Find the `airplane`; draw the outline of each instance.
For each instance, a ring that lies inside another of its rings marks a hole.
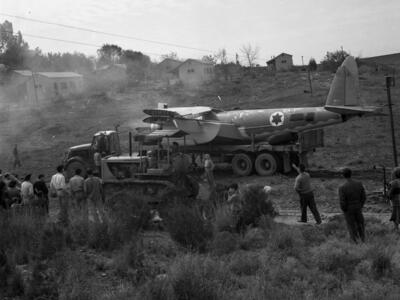
[[[150,116],[142,121],[151,123],[153,129],[170,130],[174,128],[185,133],[187,145],[202,145],[206,144],[219,145],[239,145],[265,141],[272,145],[284,144],[295,140],[298,134],[302,132],[342,123],[355,116],[377,115],[382,113],[380,108],[362,105],[358,97],[358,69],[354,57],[348,56],[338,69],[332,82],[325,105],[321,107],[279,108],[232,110],[225,111],[220,109],[203,106],[145,109],[144,113]]]

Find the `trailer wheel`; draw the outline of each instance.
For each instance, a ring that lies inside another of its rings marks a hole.
[[[234,173],[240,176],[249,176],[253,169],[253,160],[251,156],[245,153],[239,153],[235,155],[234,156],[232,160],[232,168]]]
[[[278,157],[272,153],[264,152],[265,153],[260,153],[257,157],[255,161],[255,169],[258,175],[263,176],[270,176],[280,170],[281,163]]]

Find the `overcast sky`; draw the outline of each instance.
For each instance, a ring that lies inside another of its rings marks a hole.
[[[306,64],[311,56],[320,61],[327,52],[336,50],[342,47],[353,55],[365,57],[400,52],[400,0],[337,0],[333,1],[311,0],[157,0],[120,0],[116,1],[84,0],[0,0],[0,21],[10,20],[13,24],[15,32],[20,30],[31,48],[39,47],[45,52],[71,52],[76,51],[92,55],[96,55],[96,45],[100,46],[105,43],[114,43],[125,49],[140,51],[150,55],[153,60],[159,60],[160,55],[175,51],[180,58],[200,58],[204,55],[214,53],[225,47],[232,61],[236,53],[241,54],[240,49],[243,44],[250,44],[261,48],[258,63],[262,65],[274,55],[284,52],[292,54],[295,64],[301,64],[303,55]],[[1,14],[7,14],[50,22],[75,26],[137,38],[201,49],[206,51],[195,50],[82,31],[5,16]],[[28,36],[30,34],[91,44],[93,46],[54,41]]]

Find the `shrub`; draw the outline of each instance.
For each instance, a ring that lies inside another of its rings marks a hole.
[[[298,257],[301,253],[301,249],[304,244],[304,240],[301,231],[297,228],[291,228],[284,226],[274,231],[270,240],[272,249],[279,251],[279,254],[286,256],[294,256]]]
[[[261,217],[263,215],[275,216],[276,214],[272,201],[268,199],[268,194],[264,192],[262,185],[254,184],[245,187],[242,192],[242,208],[241,215],[243,226],[248,225],[258,225]]]
[[[225,231],[223,232],[219,232],[215,235],[213,240],[211,244],[211,249],[213,253],[217,255],[221,255],[228,254],[234,251],[238,248],[238,237],[233,234],[229,232]]]
[[[187,255],[174,264],[171,269],[170,279],[176,299],[223,299],[228,289],[232,288],[232,279],[221,263],[208,257],[205,258],[198,256]]]
[[[183,205],[177,205],[170,210],[167,219],[167,227],[173,240],[185,247],[192,250],[205,251],[207,245],[213,234],[212,231],[212,226],[203,219],[199,211],[196,207],[190,207]]]
[[[14,297],[22,295],[24,292],[24,287],[22,278],[20,272],[16,269],[15,265],[9,258],[4,251],[0,251],[0,296]]]
[[[235,229],[236,221],[237,221],[228,205],[220,205],[215,211],[215,219],[213,224],[214,226],[214,232],[232,231]]]
[[[243,250],[258,249],[265,247],[268,241],[268,237],[265,232],[259,228],[252,228],[247,231],[243,237],[240,242],[240,246]]]
[[[39,255],[40,235],[43,225],[43,218],[27,211],[16,212],[16,215],[10,215],[5,212],[0,216],[0,224],[1,228],[0,233],[0,249],[12,251],[14,261],[18,264],[24,264],[28,263],[30,259],[37,257]]]
[[[312,255],[313,260],[320,270],[334,273],[337,275],[341,276],[345,275],[348,276],[352,275],[355,267],[364,259],[366,252],[366,248],[362,246],[356,246],[353,244],[342,242],[338,240],[329,240],[329,241],[319,246],[315,247],[311,249]]]
[[[88,245],[92,248],[100,250],[108,250],[110,249],[112,244],[109,229],[108,223],[106,222],[101,223],[95,222],[89,225],[89,232]]]
[[[234,253],[230,258],[230,262],[228,266],[229,270],[236,275],[240,276],[245,275],[251,275],[255,274],[260,267],[261,262],[256,254],[254,254],[242,251],[241,251]]]
[[[28,299],[45,299],[54,300],[58,299],[58,289],[57,284],[54,278],[50,272],[48,266],[43,263],[39,262],[35,264],[30,281],[29,281],[26,295]]]
[[[302,226],[301,229],[302,234],[307,245],[310,246],[318,245],[326,241],[326,236],[325,236],[323,231],[320,227],[308,226]]]
[[[391,256],[392,256],[387,250],[379,249],[373,249],[372,254],[372,262],[371,269],[375,278],[375,279],[379,279],[385,276],[389,276],[392,272],[392,265]]]
[[[49,223],[45,225],[45,226],[42,232],[41,237],[40,250],[41,258],[44,259],[50,258],[57,252],[63,249],[66,245],[66,234],[61,226],[54,223]]]
[[[60,259],[65,261],[61,263],[64,266],[61,271],[59,275],[60,282],[62,282],[59,289],[59,300],[71,300],[75,299],[84,300],[94,300],[98,298],[92,284],[91,278],[93,274],[85,260],[76,254],[71,252],[66,252]]]
[[[142,242],[141,238],[136,240],[133,240],[125,246],[120,255],[116,258],[115,262],[117,273],[120,275],[128,277],[135,283],[136,283],[143,279],[145,275],[144,264],[144,251]]]
[[[326,224],[323,224],[323,230],[326,236],[334,235],[337,238],[345,238],[348,234],[348,232],[346,226],[346,222],[344,218],[343,214],[342,214],[331,217],[329,220]]]

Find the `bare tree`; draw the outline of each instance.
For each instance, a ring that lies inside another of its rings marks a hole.
[[[243,54],[244,55],[247,62],[250,67],[253,67],[258,57],[260,49],[258,46],[253,47],[250,43],[246,45],[242,45],[242,48],[241,46],[240,50]]]
[[[163,60],[168,58],[170,59],[179,60],[178,57],[177,53],[175,52],[171,52],[167,54],[161,55],[161,59]]]
[[[217,53],[214,56],[217,62],[219,61],[221,65],[222,64],[226,64],[228,63],[227,52],[225,48],[221,48],[223,49],[219,49]]]

